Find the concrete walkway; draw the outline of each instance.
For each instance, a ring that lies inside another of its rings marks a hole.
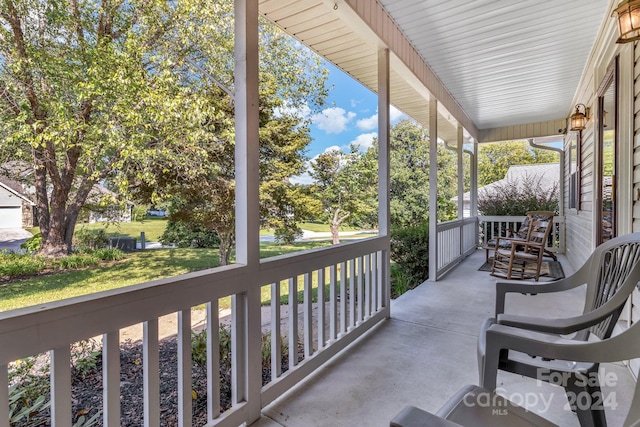
[[[495,297],[494,278],[487,273],[476,271],[484,263],[484,253],[479,250],[439,282],[427,282],[391,303],[392,318],[384,322],[344,351],[306,381],[264,409],[262,418],[254,426],[388,426],[390,420],[406,405],[413,405],[434,412],[456,391],[465,384],[478,383],[476,352],[477,333],[483,320],[492,315]],[[562,427],[579,426],[576,416],[564,407],[567,401],[563,389],[511,374],[500,372],[498,382],[504,394],[515,399],[527,396],[531,407]],[[507,311],[530,315],[568,315],[580,313],[584,290],[580,288],[570,292],[571,297],[563,300],[546,296],[515,296],[507,300]],[[605,364],[600,369],[615,376],[616,386],[602,389],[616,398],[618,408],[607,412],[611,426],[620,426],[629,406],[633,382],[630,372],[621,364]],[[572,272],[566,260],[561,259],[566,275]],[[550,402],[547,408],[542,398]]]
[[[31,233],[23,229],[0,229],[0,250],[20,251],[20,245],[25,242],[28,238],[33,237]]]

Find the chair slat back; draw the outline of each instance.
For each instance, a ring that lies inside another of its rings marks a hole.
[[[553,220],[556,212],[551,211],[530,211],[526,213],[527,217],[527,222],[531,224],[527,235],[523,236],[526,240],[533,241],[537,243],[547,243],[548,237],[553,226]],[[546,235],[539,234],[542,232],[546,234]]]
[[[624,286],[634,268],[640,261],[640,238],[636,241],[623,241],[616,244],[598,248],[592,257],[592,268],[598,269],[591,274],[591,278],[595,279],[588,287],[584,312],[592,311],[602,306],[624,288],[630,294],[633,289],[634,284]],[[610,336],[624,306],[620,306],[618,310],[613,311],[611,316],[590,328],[589,332],[594,334],[602,340]]]

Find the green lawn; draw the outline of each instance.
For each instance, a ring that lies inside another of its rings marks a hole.
[[[145,232],[145,239],[149,242],[157,242],[164,231],[167,223],[167,217],[146,216],[145,220],[119,223],[80,223],[76,225],[76,231],[82,228],[93,230],[104,229],[109,237],[131,237],[135,238],[139,241],[141,232]],[[330,228],[327,223],[311,222],[297,224],[301,229],[316,232],[329,232]],[[261,236],[274,235],[274,229],[263,229],[259,231]],[[359,228],[348,226],[342,226],[339,231],[354,231]],[[38,233],[39,229],[35,227],[27,230],[34,234]]]
[[[219,266],[217,249],[186,249],[163,249],[142,251],[128,254],[126,259],[118,262],[104,264],[100,266],[35,277],[11,283],[0,285],[0,311],[14,309],[106,290],[114,289],[149,281]],[[261,243],[261,257],[265,258],[329,245],[329,242],[298,242],[291,245],[283,245],[272,243]],[[265,299],[270,299],[269,287],[264,287],[263,292]],[[222,308],[227,308],[230,302],[226,299],[219,302]],[[283,284],[282,294],[284,299],[288,293],[287,286]],[[298,287],[302,291],[302,281]]]
[[[306,222],[304,223],[299,223],[298,225],[301,229],[316,232],[330,232],[330,227],[328,223],[312,222]],[[349,226],[341,226],[339,231],[355,231],[360,228]]]
[[[167,223],[167,218],[159,217],[147,216],[143,221],[137,221],[117,223],[78,223],[75,228],[76,232],[81,229],[97,230],[104,229],[108,237],[133,237],[140,241],[141,232],[145,232],[145,240],[149,242],[157,242],[164,231]],[[27,230],[34,234],[39,233],[38,227]]]

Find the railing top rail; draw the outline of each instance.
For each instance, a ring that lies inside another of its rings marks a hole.
[[[232,265],[183,275],[109,291],[102,292],[0,313],[0,343],[11,343],[11,345],[0,345],[0,365],[71,343],[152,319],[206,302],[247,290],[246,267],[239,265]]]
[[[260,278],[264,284],[312,271],[346,260],[362,256],[388,248],[389,242],[389,236],[378,236],[345,243],[327,248],[319,248],[297,254],[290,254],[269,258],[262,261],[260,265]]]
[[[237,264],[200,271],[126,287],[4,312],[0,312],[0,343],[11,343],[11,345],[0,345],[0,365],[84,339],[119,329],[227,296],[247,291],[249,286],[259,286],[274,282],[388,248],[389,237],[381,236],[304,252],[284,255],[267,259],[260,264],[259,283],[250,284],[247,266]]]
[[[465,224],[474,223],[478,221],[478,217],[470,217],[448,221],[441,222],[437,224],[437,230],[442,231],[455,228]]]
[[[522,222],[525,218],[525,216],[508,216],[477,216],[479,222]],[[556,223],[565,223],[565,217],[563,216],[555,215],[553,222]]]

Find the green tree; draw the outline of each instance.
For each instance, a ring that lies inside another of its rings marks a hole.
[[[429,146],[429,138],[427,130],[410,120],[402,120],[391,128],[390,137],[391,150],[390,155],[391,170],[390,181],[390,199],[391,221],[393,225],[402,227],[417,226],[428,221],[429,217],[429,169],[430,165]],[[437,163],[438,175],[437,203],[438,219],[443,221],[455,218],[455,205],[449,200],[456,195],[457,181],[457,161],[455,153],[445,148],[443,144],[438,143],[438,159]]]
[[[552,151],[535,148],[530,147],[527,141],[508,141],[506,142],[500,142],[480,144],[478,152],[478,185],[483,186],[504,178],[508,169],[512,165],[547,163],[559,162],[559,158],[558,154]]]
[[[377,168],[374,168],[375,160],[375,150],[368,150],[368,154],[362,154],[352,145],[350,153],[344,153],[339,150],[333,150],[320,154],[311,164],[312,168],[310,174],[315,181],[313,192],[321,202],[323,214],[330,226],[333,244],[339,243],[339,228],[344,223],[354,223],[365,218],[370,222],[375,213],[377,206]]]
[[[124,159],[161,137],[166,141],[175,141],[197,133],[205,108],[190,95],[189,89],[178,85],[170,61],[156,54],[158,48],[180,19],[180,12],[159,1],[115,3],[92,1],[79,3],[72,1],[3,0],[0,9],[0,154],[0,164],[12,160],[12,170],[21,169],[19,177],[34,184],[39,223],[43,240],[42,253],[52,256],[64,255],[70,251],[74,227],[81,209],[94,185],[121,168]]]
[[[19,177],[34,185],[43,240],[42,253],[56,257],[69,252],[78,215],[93,185],[106,179],[123,194],[130,190],[141,200],[155,203],[168,196],[167,188],[182,188],[175,196],[181,205],[190,203],[189,196],[204,189],[215,195],[208,200],[215,213],[217,233],[224,233],[233,226],[233,168],[232,164],[233,128],[233,2],[211,0],[174,2],[152,1],[111,2],[95,0],[80,3],[73,1],[1,0],[0,15],[0,165],[12,159],[11,170],[20,169]],[[266,102],[265,122],[283,123],[277,116],[288,110],[324,102],[326,73],[319,65],[320,61],[262,21],[261,36],[261,102]],[[264,179],[283,183],[272,188],[287,196],[273,197],[265,206],[294,198],[296,193],[281,177],[295,173],[305,141],[302,120],[287,117],[285,127],[291,130],[281,143],[274,141],[282,167],[270,167]],[[277,131],[266,131],[263,141],[277,137]],[[285,146],[297,137],[299,141],[289,151]],[[272,158],[267,143],[261,155]],[[211,179],[204,188],[202,179]]]

